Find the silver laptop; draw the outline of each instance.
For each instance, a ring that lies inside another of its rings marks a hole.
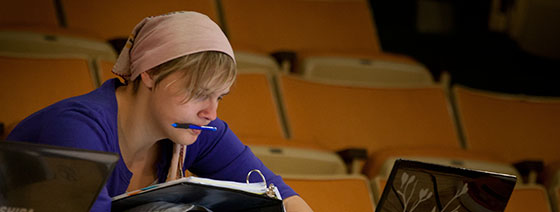
[[[89,211],[119,158],[117,154],[59,147],[21,142],[0,141],[0,210],[7,211],[32,211],[36,212],[43,211]]]
[[[378,205],[376,209],[377,212],[450,212],[495,212],[504,211],[516,183],[516,176],[505,174],[474,170],[432,164],[415,161],[399,159],[395,163],[389,178],[386,184]]]

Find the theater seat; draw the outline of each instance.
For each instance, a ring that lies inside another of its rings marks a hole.
[[[19,26],[52,27],[56,27],[59,25],[56,12],[55,5],[53,1],[36,0],[23,0],[19,1],[2,1],[2,7],[0,7],[0,25],[5,26]]]
[[[326,177],[308,176],[287,176],[283,176],[284,181],[298,193],[310,206],[315,211],[335,212],[344,211],[358,211],[363,212],[375,210],[375,206],[372,200],[372,197],[368,181],[364,177],[359,175],[345,176],[330,176]]]
[[[559,211],[560,209],[560,186],[557,185],[553,187],[549,192],[551,199],[552,204],[551,205],[554,211]]]
[[[88,62],[85,58],[53,58],[35,57],[37,58],[0,56],[0,103],[0,122],[4,122],[6,129],[6,135],[15,127],[17,123],[34,112],[55,102],[66,98],[83,94],[93,90],[96,85],[90,74]]]
[[[369,160],[364,169],[367,176],[374,177],[379,175],[388,177],[395,158],[414,158],[424,160],[438,164],[485,170],[510,174],[518,176],[520,175],[511,164],[507,163],[505,159],[496,156],[479,153],[457,148],[405,148],[389,148],[378,151],[374,153],[373,157]]]
[[[553,211],[558,212],[560,209],[560,161],[555,161],[546,167],[543,177],[544,181],[544,185],[545,185],[548,191],[548,193],[550,197],[551,206],[553,210]]]
[[[434,81],[428,69],[421,64],[413,60],[409,62],[405,62],[386,57],[359,58],[343,57],[314,56],[303,59],[301,68],[305,79],[333,84],[360,86],[420,86],[433,85]]]
[[[367,0],[339,1],[318,1],[296,0],[272,1],[246,0],[244,1],[222,1],[224,18],[230,40],[234,49],[238,50],[253,51],[266,54],[281,51],[293,51],[299,54],[316,53],[335,53],[339,55],[370,55],[381,51],[372,15]]]
[[[528,186],[518,185],[514,190],[511,196],[507,206],[505,212],[525,212],[529,211],[534,212],[551,212],[551,209],[548,196],[546,191],[543,186],[537,185],[532,185]]]
[[[370,155],[381,149],[399,147],[460,148],[451,114],[443,88],[439,86],[403,87],[396,88],[378,87],[361,87],[333,85],[308,81],[294,76],[282,75],[279,79],[280,92],[284,105],[291,138],[303,141],[312,141],[318,143],[327,149],[333,151],[349,148],[365,148]]]
[[[96,60],[97,74],[101,84],[106,81],[113,78],[119,78],[120,82],[124,82],[124,79],[112,73],[112,69],[115,63],[115,60],[98,59],[100,60]]]
[[[236,61],[237,68],[240,73],[254,72],[254,69],[257,68],[265,70],[270,74],[274,74],[280,72],[280,68],[273,57],[269,56],[265,54],[261,54],[252,52],[242,51],[235,51],[234,53]]]
[[[132,2],[121,0],[103,0],[80,2],[82,1],[64,0],[60,0],[65,12],[68,28],[95,34],[104,39],[109,40],[117,38],[127,38],[135,26],[145,17],[159,15],[176,11],[196,11],[205,14],[219,24],[219,19],[216,6],[216,1],[212,0],[168,0],[155,3],[149,0],[137,0]]]
[[[95,62],[97,60],[116,60],[116,54],[110,45],[104,41],[84,35],[79,34],[72,34],[72,32],[66,30],[48,29],[36,31],[31,31],[7,29],[0,29],[0,52],[10,55],[52,57],[81,57],[86,59],[90,68],[96,86],[100,84],[99,80],[97,76],[98,71]]]
[[[240,57],[236,57],[238,64],[238,73],[236,82],[232,87],[229,94],[222,100],[218,109],[218,117],[225,121],[241,140],[245,144],[250,146],[254,154],[258,157],[272,170],[280,174],[298,174],[321,175],[346,174],[346,168],[340,157],[333,152],[309,143],[302,144],[298,142],[286,140],[286,133],[283,119],[278,101],[274,78],[278,72],[275,62],[268,60],[265,56],[243,53]]]
[[[59,55],[74,56],[86,56],[92,59],[102,58],[105,59],[116,59],[117,55],[116,53],[108,43],[95,37],[87,37],[87,35],[73,33],[70,31],[59,30],[53,29],[50,33],[48,30],[39,32],[20,30],[4,29],[0,29],[0,52],[15,53],[37,55],[44,55],[46,56],[55,54]]]
[[[274,172],[281,175],[343,175],[347,173],[347,169],[342,159],[336,154],[330,151],[326,151],[318,149],[297,147],[289,144],[292,141],[287,141],[281,144],[275,144],[269,143],[265,145],[249,145],[252,151],[264,164]],[[243,142],[248,141],[248,139],[244,139]]]
[[[560,135],[558,131],[560,127],[560,100],[556,98],[532,97],[517,95],[510,95],[473,89],[462,86],[454,86],[453,91],[457,111],[468,150],[480,152],[491,155],[498,155],[513,163],[523,160],[542,160],[546,164],[560,159],[558,152],[560,148]]]
[[[239,72],[235,84],[231,87],[230,92],[221,102],[218,108],[218,117],[227,122],[233,131],[240,137],[249,137],[254,136],[258,137],[285,138],[285,132],[275,92],[271,83],[272,74],[268,70],[261,68],[247,68]]]

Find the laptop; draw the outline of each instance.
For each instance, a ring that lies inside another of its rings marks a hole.
[[[120,157],[117,154],[36,144],[22,142],[4,141],[0,140],[0,211],[89,211]]]
[[[504,211],[516,183],[516,176],[512,175],[460,168],[439,165],[409,160],[400,159],[396,160],[375,212],[394,212],[398,211],[417,212],[456,212],[471,211],[484,212],[488,211],[495,212]]]

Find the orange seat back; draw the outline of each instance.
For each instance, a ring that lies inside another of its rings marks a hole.
[[[417,88],[370,88],[339,86],[315,83],[303,80],[290,76],[282,76],[280,80],[280,88],[286,113],[291,138],[304,141],[308,140],[320,143],[327,149],[338,150],[352,147],[365,148],[371,153],[390,147],[427,147],[460,148],[443,88],[437,86]]]
[[[230,39],[234,49],[254,51],[261,53],[267,53],[285,50],[295,51],[299,53],[320,53],[329,52],[353,54],[373,54],[380,51],[380,46],[367,0],[341,1],[319,1],[297,0],[269,1],[251,0],[243,1],[222,1],[224,16]]]
[[[529,211],[534,212],[552,212],[549,203],[548,196],[544,188],[537,186],[520,186],[515,188],[511,196],[507,206],[505,212],[525,212]]]
[[[270,82],[264,73],[242,73],[237,76],[235,84],[231,87],[230,92],[221,102],[218,108],[218,117],[228,123],[231,129],[240,137],[257,137],[280,138],[284,138],[284,133],[277,105]]]
[[[0,25],[9,27],[16,26],[30,26],[45,27],[49,28],[58,27],[58,23],[55,5],[53,1],[36,0],[23,0],[19,1],[3,1],[0,10]]]
[[[146,0],[137,0],[132,2],[119,0],[105,0],[87,1],[61,0],[66,16],[68,28],[96,34],[104,39],[127,38],[135,26],[145,17],[159,15],[176,11],[196,11],[205,14],[218,23],[219,21],[215,0],[169,0],[157,2]]]
[[[373,205],[369,184],[365,178],[355,177],[337,178],[333,177],[329,179],[329,177],[312,179],[296,178],[285,177],[284,181],[298,193],[309,205],[314,211],[334,212],[345,211],[358,211],[363,212],[370,211],[374,211],[374,203]]]
[[[120,81],[123,82],[125,81],[120,77],[112,73],[112,69],[115,63],[115,61],[102,60],[98,60],[97,63],[98,71],[98,75],[101,84],[110,79],[115,78],[119,78]]]
[[[460,120],[468,150],[483,152],[490,155],[499,155],[511,162],[529,159],[539,159],[548,162],[560,159],[558,152],[560,148],[560,135],[558,131],[560,127],[560,99],[542,99],[521,97],[480,91],[457,86],[453,90]]]
[[[0,103],[0,121],[5,123],[6,135],[14,128],[17,123],[34,112],[40,109],[56,102],[62,99],[87,93],[95,88],[94,80],[92,80],[86,59],[70,59],[66,58],[62,59],[32,58],[16,58],[0,56]]]

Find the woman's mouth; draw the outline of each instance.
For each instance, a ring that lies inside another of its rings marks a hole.
[[[201,133],[201,130],[193,129],[188,129],[189,132],[194,135],[197,136]]]

